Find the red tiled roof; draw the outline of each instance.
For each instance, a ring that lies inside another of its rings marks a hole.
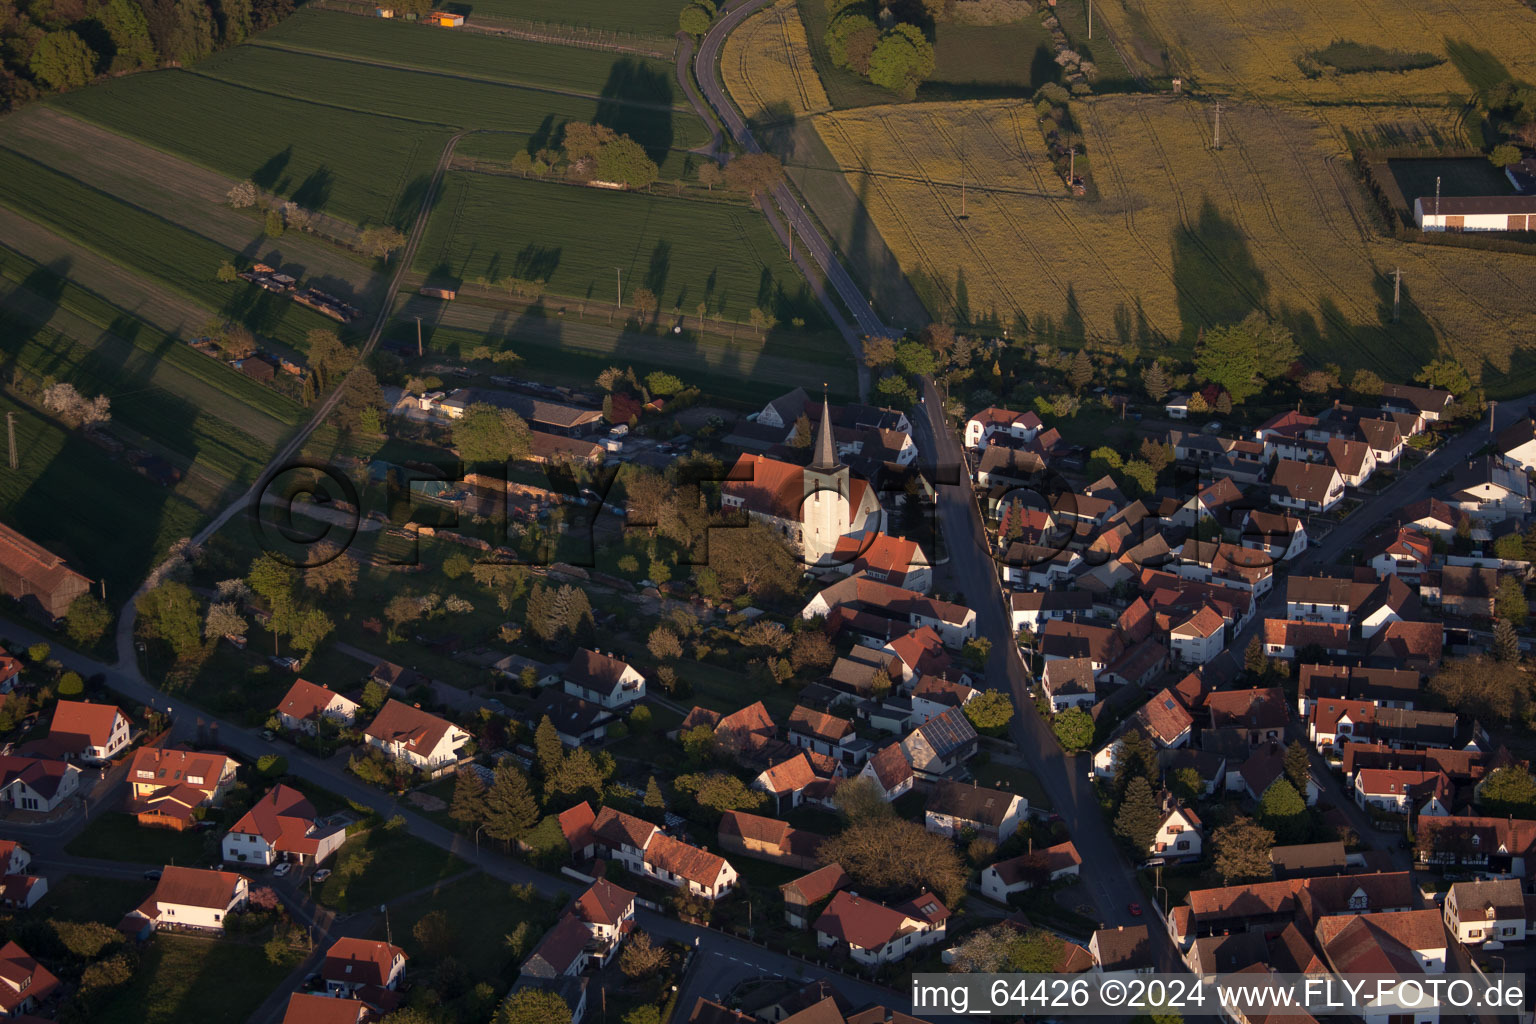
[[[742,454],[729,471],[722,485],[722,494],[740,500],[743,508],[749,511],[791,521],[799,521],[805,500],[804,467],[754,454]],[[867,488],[867,482],[857,477],[849,477],[849,523],[855,522]]]
[[[603,807],[597,814],[591,827],[594,834],[610,847],[626,846],[644,851],[659,833],[657,827],[651,823],[608,807]]]
[[[814,927],[816,931],[865,950],[877,950],[906,933],[917,929],[907,914],[875,902],[839,891],[816,921]]]
[[[600,877],[575,902],[574,912],[584,921],[590,924],[604,924],[615,928],[633,904],[637,894]]]
[[[134,752],[127,775],[127,782],[137,786],[153,786],[164,788],[188,786],[200,791],[204,800],[214,793],[224,773],[231,764],[231,759],[222,754],[211,752],[198,752],[180,748],[141,748]]]
[[[787,893],[792,890],[798,897],[802,904],[809,906],[829,897],[849,884],[851,880],[839,864],[831,863],[780,886],[781,892]]]
[[[326,952],[320,972],[325,979],[352,984],[365,984],[386,986],[392,972],[394,958],[407,956],[402,949],[383,941],[344,937],[337,940]]]
[[[249,811],[231,828],[230,832],[247,835],[259,835],[278,852],[293,852],[312,856],[319,851],[319,839],[308,835],[314,826],[316,815],[313,805],[298,791],[279,783],[253,805]]]
[[[296,680],[277,707],[277,712],[298,719],[309,719],[317,716],[335,700],[337,694],[327,688],[300,678]]]
[[[1347,624],[1314,622],[1268,618],[1263,623],[1264,644],[1291,648],[1295,650],[1315,644],[1327,650],[1348,649],[1350,628]]]
[[[1166,688],[1157,693],[1138,711],[1137,716],[1158,739],[1170,744],[1193,725],[1193,718],[1178,697]]]
[[[875,754],[870,760],[869,765],[882,788],[888,793],[892,792],[903,783],[913,777],[912,768],[899,743],[892,743]]]
[[[72,742],[77,736],[85,741],[85,745],[104,747],[109,743],[115,721],[123,714],[117,706],[109,704],[95,704],[82,701],[58,700],[49,731],[49,737],[68,737]]]
[[[366,735],[387,742],[397,742],[423,756],[429,755],[454,726],[446,720],[390,698],[366,730]]]
[[[766,769],[759,777],[770,793],[779,794],[790,793],[800,790],[815,781],[817,777],[803,751],[787,760]]]
[[[14,941],[8,941],[0,950],[0,978],[7,984],[0,984],[0,1007],[9,1015],[28,997],[40,1002],[46,1000],[58,987],[58,979],[28,954]]]
[[[1202,605],[1196,614],[1170,631],[1174,635],[1208,638],[1220,632],[1225,626],[1225,619],[1208,605]]]
[[[90,581],[67,566],[62,558],[8,526],[0,524],[0,585],[7,593],[19,598],[26,595],[35,597],[47,612],[57,618],[63,616],[74,598],[90,588]]]
[[[663,833],[658,833],[645,850],[645,863],[653,867],[666,870],[679,877],[706,887],[715,885],[727,863],[725,859],[715,854],[679,841]]]
[[[360,1000],[340,999],[320,994],[297,992],[291,994],[282,1024],[358,1024],[365,1019],[370,1009]]]
[[[244,877],[234,872],[192,868],[168,865],[162,869],[162,875],[151,899],[152,903],[202,907],[223,911],[229,906]]]
[[[581,849],[595,842],[595,837],[592,828],[596,816],[589,803],[584,801],[559,814],[558,819],[561,829],[572,851]]]

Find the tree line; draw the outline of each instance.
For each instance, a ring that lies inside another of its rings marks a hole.
[[[43,94],[77,88],[104,76],[194,63],[225,47],[233,46],[286,18],[295,8],[294,0],[32,0],[26,3],[0,0],[0,111],[11,110]]]

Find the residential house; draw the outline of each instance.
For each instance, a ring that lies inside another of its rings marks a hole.
[[[1375,451],[1365,441],[1345,439],[1336,437],[1326,443],[1328,463],[1336,469],[1346,487],[1358,487],[1363,485],[1374,472],[1377,462]]]
[[[876,753],[862,768],[858,777],[872,780],[888,803],[896,800],[912,789],[915,781],[914,770],[900,743],[891,743]]]
[[[976,635],[976,616],[973,610],[855,574],[818,592],[801,611],[801,617],[808,621],[824,617],[829,631],[836,632],[846,628],[883,639],[901,635],[914,627],[927,626],[933,629],[947,647],[957,648]]]
[[[610,710],[621,708],[640,700],[645,696],[646,683],[642,674],[623,660],[582,647],[575,653],[563,674],[565,693]]]
[[[1281,880],[1327,874],[1344,874],[1348,865],[1348,856],[1342,841],[1325,842],[1276,846],[1271,848],[1269,859],[1275,880]]]
[[[719,899],[733,891],[738,878],[737,872],[726,859],[658,832],[652,839],[645,851],[644,870],[647,875],[673,887],[686,889],[693,894],[709,900]]]
[[[775,862],[811,870],[820,864],[816,854],[825,838],[809,831],[792,828],[783,820],[737,811],[724,812],[717,830],[717,843],[723,849],[757,859]]]
[[[1470,945],[1523,943],[1528,933],[1528,918],[1525,899],[1519,880],[1507,878],[1458,882],[1450,887],[1443,904],[1444,921],[1447,928],[1457,941]]]
[[[626,935],[633,929],[637,894],[615,884],[604,878],[599,878],[576,900],[572,909],[574,914],[585,926],[594,941],[593,957],[601,965],[616,951]]]
[[[74,765],[59,761],[11,755],[0,755],[0,805],[8,805],[20,810],[46,813],[54,811],[77,792],[80,784],[81,769]]]
[[[0,524],[0,592],[22,603],[31,612],[51,623],[62,619],[75,599],[90,589],[91,581],[68,566],[64,559],[29,539],[10,527]]]
[[[19,680],[23,666],[20,660],[0,651],[0,695],[11,693]]]
[[[911,952],[944,940],[949,911],[936,896],[926,892],[896,907],[890,907],[839,891],[814,924],[819,948],[845,950],[856,963],[871,967],[899,961]]]
[[[1527,472],[1536,471],[1536,419],[1529,414],[1498,434],[1495,442],[1496,448],[1506,462],[1518,466]]]
[[[398,990],[408,958],[404,950],[387,942],[349,937],[344,937],[335,941],[326,951],[319,972],[328,996],[374,1004],[385,1001],[380,994],[385,991],[394,992]]]
[[[1441,911],[1431,909],[1396,912],[1324,917],[1316,922],[1315,937],[1326,961],[1337,974],[1385,974],[1403,976],[1444,973],[1449,943]]]
[[[1350,627],[1346,624],[1269,618],[1264,620],[1262,637],[1266,655],[1287,660],[1297,658],[1298,652],[1314,648],[1326,655],[1343,656],[1350,652]]]
[[[1015,632],[1023,630],[1038,634],[1049,620],[1072,619],[1088,615],[1092,612],[1094,601],[1093,595],[1085,591],[1042,590],[1010,593],[1012,626]]]
[[[1082,859],[1074,844],[1068,841],[989,865],[982,873],[980,883],[982,894],[1000,903],[1007,903],[1010,896],[1034,887],[1080,876]]]
[[[779,886],[785,907],[786,920],[791,926],[801,929],[809,928],[813,919],[812,911],[850,884],[851,880],[839,864],[831,863],[798,878]]]
[[[1428,422],[1436,422],[1446,415],[1454,403],[1454,395],[1446,390],[1410,385],[1389,384],[1384,387],[1381,397],[1381,408],[1419,414]]]
[[[183,830],[192,826],[197,808],[217,807],[235,783],[238,765],[233,759],[217,752],[200,752],[179,748],[140,748],[134,754],[127,773],[129,791],[125,810],[136,815],[141,825]]]
[[[1045,661],[1040,684],[1056,713],[1071,707],[1089,708],[1097,702],[1094,671],[1090,658],[1066,658]]]
[[[527,715],[530,725],[535,725],[547,717],[555,728],[562,744],[570,748],[598,745],[605,739],[608,727],[618,720],[616,715],[597,704],[551,689],[540,694],[530,706]]]
[[[928,593],[932,587],[932,567],[927,555],[915,541],[879,532],[839,538],[832,556],[839,570],[922,594]]]
[[[804,801],[806,791],[820,780],[805,753],[797,753],[793,757],[769,766],[751,781],[750,788],[768,795],[773,799],[775,813],[783,813],[800,806]]]
[[[1170,648],[1178,658],[1186,664],[1201,665],[1211,660],[1224,649],[1226,637],[1226,622],[1223,616],[1208,605],[1203,605],[1193,615],[1171,628],[1168,633]]]
[[[359,707],[357,703],[327,688],[300,678],[295,681],[276,709],[280,723],[284,729],[316,735],[320,718],[326,718],[341,726],[350,726],[354,724]]]
[[[787,738],[790,743],[845,763],[853,763],[853,758],[846,756],[848,746],[858,739],[850,721],[797,705],[792,711],[787,724]]]
[[[281,861],[314,864],[322,863],[344,844],[347,837],[345,823],[320,819],[311,803],[300,792],[279,783],[269,791],[231,828],[222,841],[223,861],[266,866]]]
[[[1422,677],[1427,678],[1438,670],[1443,656],[1445,633],[1443,624],[1439,622],[1420,622],[1401,621],[1389,623],[1372,639],[1370,653],[1372,658],[1386,661],[1416,672]]]
[[[1385,416],[1360,418],[1356,425],[1359,436],[1370,448],[1375,457],[1378,467],[1392,465],[1399,458],[1406,443],[1402,429],[1394,419]]]
[[[1480,523],[1497,522],[1512,518],[1521,519],[1530,515],[1532,508],[1529,480],[1524,469],[1495,456],[1487,455],[1474,458],[1452,470],[1450,505]]]
[[[1433,545],[1429,536],[1413,528],[1398,527],[1378,534],[1366,543],[1363,557],[1381,578],[1393,573],[1410,582],[1417,582],[1431,567],[1433,560]]]
[[[1181,804],[1172,794],[1165,790],[1158,797],[1160,825],[1148,851],[1153,857],[1161,857],[1168,861],[1197,860],[1202,855],[1203,841],[1202,823],[1194,810]]]
[[[934,675],[924,675],[919,678],[910,695],[912,713],[911,723],[922,724],[953,708],[962,708],[978,695],[978,691],[969,686]]]
[[[1167,396],[1164,406],[1165,415],[1169,418],[1181,420],[1189,418],[1189,394],[1180,392],[1176,392]]]
[[[1415,819],[1425,817],[1445,817],[1450,816],[1454,787],[1450,779],[1439,771],[1412,771],[1377,769],[1362,769],[1355,774],[1353,788],[1355,803],[1362,809],[1411,816]]]
[[[1012,836],[1028,812],[1028,801],[1019,795],[943,779],[930,790],[925,810],[925,826],[928,831],[948,837],[968,832],[1000,844]]]
[[[589,803],[583,802],[558,814],[557,819],[563,835],[566,839],[573,860],[582,861],[590,859],[595,853],[597,840],[593,830],[596,816]]]
[[[154,892],[145,902],[129,914],[129,918],[148,921],[150,928],[181,928],[222,931],[228,915],[243,909],[248,901],[249,883],[245,876],[233,872],[168,865],[164,867]]]
[[[1089,942],[1088,950],[1100,972],[1111,975],[1153,973],[1155,966],[1147,925],[1121,926],[1111,929],[1107,928],[1095,930]]]
[[[1281,513],[1274,513],[1257,510],[1250,510],[1244,522],[1240,540],[1242,546],[1263,551],[1276,563],[1294,560],[1308,548],[1308,538],[1303,522],[1299,518]]]
[[[557,922],[542,938],[520,968],[521,975],[545,979],[555,979],[580,975],[587,968],[590,958],[591,935],[585,925],[575,913],[568,911],[561,916]]]
[[[472,738],[467,732],[447,720],[390,698],[365,730],[365,737],[369,745],[382,750],[387,756],[404,760],[418,770],[436,775],[455,766],[458,761],[458,750]]]
[[[1345,484],[1337,469],[1331,465],[1282,459],[1277,465],[1271,480],[1270,501],[1279,507],[1317,513],[1330,511],[1344,498]]]
[[[1298,714],[1306,718],[1318,700],[1329,698],[1364,701],[1384,707],[1414,709],[1422,684],[1419,674],[1412,670],[1305,664],[1300,667],[1298,687]]]
[[[75,759],[92,764],[100,764],[112,760],[128,746],[131,736],[131,723],[122,710],[114,705],[60,699],[56,705],[46,741],[50,752],[69,759]]]
[[[1018,413],[997,407],[989,407],[976,413],[967,420],[963,431],[966,448],[981,449],[991,443],[994,435],[999,434],[1024,442],[1033,441],[1044,424],[1033,411]]]
[[[1529,869],[1536,866],[1536,821],[1503,817],[1450,816],[1424,818],[1415,824],[1418,835],[1417,858],[1421,863],[1446,871],[1467,871],[1487,876],[1520,879],[1527,877]]]
[[[1313,701],[1307,715],[1307,738],[1321,754],[1337,754],[1346,743],[1369,741],[1373,734],[1376,718],[1377,707],[1372,701],[1337,698],[1324,698]]]
[[[1472,618],[1488,619],[1494,616],[1499,577],[1497,570],[1467,566],[1446,565],[1436,573],[1426,573],[1421,585],[1421,594],[1428,603],[1437,603],[1445,614]]]
[[[13,840],[0,840],[0,905],[13,909],[28,909],[47,893],[48,886],[46,878],[27,874],[31,861],[31,855],[21,844]]]
[[[960,708],[952,708],[918,726],[900,742],[900,749],[916,776],[933,781],[957,772],[977,751],[978,735],[965,713]]]
[[[1430,497],[1410,504],[1399,511],[1396,520],[1398,524],[1447,541],[1454,535],[1462,515],[1439,499]]]
[[[0,1014],[7,1018],[25,1016],[59,992],[59,980],[14,941],[8,941],[0,950]]]
[[[1075,621],[1051,620],[1039,636],[1039,649],[1044,660],[1049,661],[1064,658],[1085,658],[1089,660],[1095,673],[1101,672],[1125,650],[1125,640],[1116,628]]]
[[[295,992],[290,994],[281,1024],[365,1024],[372,1014],[371,1008],[359,1001],[334,999],[320,993]]]

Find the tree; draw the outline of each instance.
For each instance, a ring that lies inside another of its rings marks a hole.
[[[382,431],[382,411],[385,406],[383,393],[376,376],[366,367],[360,366],[353,369],[347,376],[342,386],[335,410],[336,422],[344,429],[376,434]]]
[[[487,813],[487,789],[478,771],[472,770],[462,770],[456,773],[454,792],[449,811],[450,817],[467,827],[477,825],[485,821]]]
[[[649,810],[656,811],[664,811],[666,806],[665,799],[655,776],[651,775],[648,779],[642,805]]]
[[[859,886],[881,890],[910,892],[920,885],[937,892],[942,900],[953,907],[963,897],[968,873],[953,843],[944,837],[927,832],[922,825],[907,820],[869,818],[851,823],[844,831],[825,840],[819,850],[819,858],[823,864],[838,863]]]
[[[1498,619],[1493,630],[1493,655],[1496,661],[1503,663],[1514,663],[1519,661],[1521,654],[1519,637],[1512,623],[1505,619]]]
[[[795,635],[791,643],[789,654],[791,665],[797,673],[827,669],[835,662],[836,652],[826,634],[820,630],[808,630]]]
[[[491,838],[510,843],[536,824],[539,818],[538,804],[523,774],[509,758],[501,762],[495,770],[492,783],[485,795],[484,825],[486,834]]]
[[[572,1010],[562,997],[551,991],[530,987],[518,991],[507,997],[498,1008],[493,1024],[571,1024]]]
[[[734,190],[746,192],[753,198],[774,188],[783,178],[783,166],[778,158],[769,153],[750,153],[736,156],[725,166],[724,173],[725,183]]]
[[[964,712],[978,732],[991,736],[1000,736],[1015,713],[1012,698],[1001,690],[989,690],[981,693],[963,706]]]
[[[863,358],[866,366],[875,369],[892,364],[895,359],[895,343],[892,339],[885,337],[873,337],[865,340],[863,344]]]
[[[1156,403],[1161,403],[1170,390],[1170,381],[1167,373],[1159,363],[1153,362],[1142,372],[1142,384],[1148,395]]]
[[[1268,664],[1261,639],[1255,635],[1245,650],[1244,659],[1244,670],[1258,677],[1266,671]]]
[[[1519,147],[1510,143],[1502,143],[1493,147],[1488,157],[1493,166],[1502,169],[1519,162],[1523,158]]]
[[[1472,384],[1469,374],[1455,358],[1441,358],[1426,364],[1415,377],[1415,380],[1433,388],[1438,388],[1449,391],[1458,399],[1472,389]]]
[[[1187,804],[1192,803],[1205,795],[1205,784],[1198,771],[1192,767],[1183,767],[1175,771],[1170,782],[1170,788],[1178,798]]]
[[[546,714],[541,719],[534,736],[535,758],[541,772],[547,777],[557,771],[564,757],[564,746],[554,725]]]
[[[401,232],[392,226],[382,225],[367,228],[358,235],[357,245],[360,251],[374,258],[387,261],[393,253],[403,248],[407,240]]]
[[[1484,725],[1499,724],[1513,720],[1528,704],[1531,694],[1531,680],[1517,662],[1500,662],[1482,655],[1470,658],[1447,659],[1429,682],[1428,689],[1452,710],[1466,716],[1479,719]]]
[[[766,799],[766,793],[748,788],[738,777],[719,771],[681,775],[672,780],[676,790],[690,795],[697,806],[722,814],[729,811],[752,811],[762,806]]]
[[[700,183],[705,185],[707,190],[712,191],[713,187],[722,183],[724,177],[720,166],[712,160],[705,160],[700,166],[698,172],[698,179]],[[700,313],[701,320],[704,314]]]
[[[1127,843],[1137,859],[1148,853],[1161,825],[1161,817],[1150,785],[1145,778],[1139,776],[1130,780],[1115,819],[1113,831]]]
[[[938,366],[936,354],[931,348],[918,342],[906,341],[897,344],[895,351],[895,366],[904,375],[930,375],[935,372]]]
[[[258,192],[253,182],[248,179],[235,184],[227,193],[227,200],[232,207],[237,209],[253,207],[258,199]]]
[[[633,732],[642,734],[650,730],[652,723],[652,714],[649,708],[642,704],[634,708],[630,713],[628,721],[629,728]]]
[[[1260,798],[1258,809],[1258,820],[1266,827],[1271,829],[1279,840],[1284,843],[1304,842],[1310,827],[1305,800],[1285,777],[1273,781]]]
[[[870,777],[856,776],[839,782],[833,794],[833,805],[852,822],[874,819],[885,819],[894,816],[894,811],[877,784]]]
[[[642,287],[635,289],[632,295],[632,303],[637,315],[637,320],[642,322],[651,318],[658,308],[658,301],[656,295],[649,289]]]
[[[1386,385],[1379,375],[1368,369],[1357,369],[1350,379],[1350,389],[1358,395],[1368,397],[1379,396]]]
[[[1215,868],[1227,885],[1248,881],[1269,880],[1272,876],[1270,853],[1275,841],[1275,833],[1248,817],[1240,816],[1232,822],[1217,829],[1212,835]]]
[[[80,394],[72,384],[60,382],[51,385],[42,392],[42,405],[49,411],[54,413],[69,424],[81,426],[90,426],[105,423],[110,419],[110,400],[104,396],[89,399]]]
[[[648,640],[648,648],[651,654],[660,661],[680,658],[683,653],[681,642],[676,633],[668,627],[659,626],[652,630]]]
[[[1079,707],[1073,707],[1055,715],[1052,724],[1053,731],[1064,749],[1070,753],[1086,749],[1093,741],[1094,726],[1091,717]]]
[[[292,617],[289,627],[290,639],[296,648],[311,654],[327,636],[334,631],[334,623],[321,608],[306,607]]]
[[[1238,324],[1219,326],[1206,330],[1197,345],[1195,367],[1201,378],[1217,385],[1229,394],[1232,402],[1238,404],[1259,393],[1266,380],[1282,375],[1296,359],[1298,350],[1291,332],[1282,325],[1270,321],[1261,314],[1253,313]]]
[[[215,641],[226,636],[243,637],[247,635],[249,624],[235,604],[226,602],[210,604],[205,620],[203,635],[206,640]]]
[[[1528,770],[1518,765],[1507,765],[1490,772],[1481,785],[1478,796],[1478,804],[1483,814],[1501,818],[1531,819],[1536,816],[1536,780]]]
[[[1496,616],[1518,626],[1524,623],[1530,613],[1523,586],[1515,576],[1503,576],[1500,580],[1495,596],[1494,604]]]
[[[1147,780],[1149,785],[1156,786],[1160,777],[1160,768],[1157,753],[1146,733],[1138,728],[1131,728],[1123,734],[1116,748],[1113,760],[1116,788],[1122,799],[1130,781],[1137,777]]]
[[[228,260],[224,260],[217,269],[215,273],[215,279],[221,283],[230,283],[239,279],[238,275],[239,273],[233,263]]]
[[[659,173],[656,163],[650,159],[645,150],[640,144],[627,136],[621,136],[601,147],[597,154],[594,169],[595,175],[599,180],[623,184],[632,189],[647,188],[658,179]]]
[[[359,572],[357,563],[342,551],[338,545],[327,543],[316,546],[311,555],[315,562],[301,570],[304,587],[328,595],[335,588],[343,596],[348,597],[352,595]]]
[[[138,615],[141,633],[147,637],[163,641],[170,646],[180,660],[188,660],[201,651],[201,618],[196,597],[185,584],[173,581],[164,583],[138,597],[135,604]]]
[[[275,238],[284,235],[286,228],[286,224],[279,210],[275,208],[269,208],[265,213],[263,231],[266,236]]]
[[[93,647],[105,634],[112,622],[113,616],[111,611],[101,599],[90,593],[86,593],[74,598],[66,613],[66,634],[75,646],[83,648]]]
[[[1525,559],[1525,538],[1519,533],[1511,532],[1498,537],[1493,543],[1493,551],[1496,557],[1506,560],[1516,561]]]
[[[98,17],[111,40],[113,54],[109,70],[118,73],[153,67],[158,59],[143,9],[133,0],[111,0],[100,9]]]
[[[1311,767],[1308,749],[1300,740],[1295,740],[1287,748],[1284,759],[1284,775],[1298,793],[1305,794],[1308,790],[1311,778]]]
[[[469,406],[462,417],[454,422],[452,429],[454,445],[465,462],[476,463],[505,462],[509,459],[520,459],[527,455],[532,434],[525,420],[511,409],[501,409],[488,403],[476,402]]]
[[[76,697],[84,692],[84,680],[77,672],[67,671],[60,677],[57,688],[57,692],[60,697]]]
[[[1175,460],[1175,454],[1172,446],[1164,442],[1159,442],[1151,438],[1145,438],[1140,447],[1141,457],[1150,465],[1155,474],[1159,475]]]
[[[713,729],[707,725],[700,724],[682,733],[679,739],[686,755],[693,763],[706,763],[713,759],[718,749],[718,741]]]
[[[646,931],[637,931],[626,943],[619,957],[619,968],[625,976],[632,979],[639,979],[651,976],[666,967],[671,960],[671,953],[665,946],[654,942]]]
[[[542,643],[555,648],[570,648],[577,635],[589,629],[593,621],[589,599],[584,591],[569,584],[563,584],[558,588],[535,585],[526,606],[525,621],[528,628]]]
[[[1086,351],[1082,349],[1078,349],[1068,369],[1067,379],[1074,392],[1080,393],[1093,379],[1093,368],[1092,363]]]
[[[313,329],[306,333],[306,347],[309,366],[317,379],[317,386],[322,390],[327,390],[340,380],[356,361],[357,352],[343,343],[335,331],[323,329]]]
[[[936,65],[932,46],[917,26],[899,21],[882,35],[869,58],[869,78],[874,84],[906,96],[914,95],[917,87],[931,75]]]
[[[544,791],[546,803],[552,803],[561,797],[567,798],[565,802],[571,804],[577,803],[582,799],[597,800],[601,798],[603,787],[603,776],[592,753],[584,748],[577,748],[564,756],[554,772],[546,774]]]
[[[93,78],[98,58],[95,52],[72,30],[48,32],[37,45],[30,58],[29,66],[34,76],[56,90],[64,90],[85,85]]]

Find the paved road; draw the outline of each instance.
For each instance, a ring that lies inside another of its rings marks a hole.
[[[871,307],[868,296],[862,292],[811,218],[786,184],[780,183],[773,191],[773,199],[793,227],[797,242],[811,252],[817,264],[855,320],[857,329],[866,336],[898,336],[901,332],[885,325]],[[716,73],[723,44],[727,36],[749,16],[767,4],[768,0],[747,0],[722,15],[703,39],[695,62],[699,87],[735,142],[749,153],[763,152],[738,110],[734,107]]]

